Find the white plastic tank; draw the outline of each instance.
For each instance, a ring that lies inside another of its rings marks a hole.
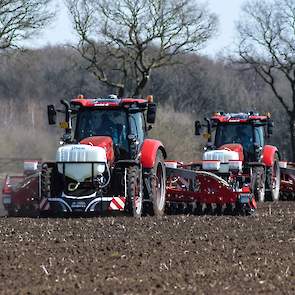
[[[238,152],[226,150],[213,150],[211,151],[206,151],[203,155],[203,160],[217,160],[221,162],[222,163],[227,163],[231,160],[239,160],[239,156]]]
[[[81,182],[88,178],[92,176],[92,163],[66,163],[69,162],[102,162],[100,163],[96,163],[93,167],[94,177],[104,172],[106,168],[107,162],[106,152],[104,148],[81,144],[74,145],[67,145],[59,147],[57,151],[56,158],[56,162],[65,162],[65,176],[77,181],[77,182]],[[63,173],[63,164],[58,164],[58,169],[59,173]]]

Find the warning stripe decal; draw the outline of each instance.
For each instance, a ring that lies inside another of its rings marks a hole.
[[[123,200],[119,197],[115,197],[117,198],[114,198],[116,202],[120,205],[121,208],[124,208],[125,204],[125,198],[123,198]]]
[[[110,203],[109,210],[123,210],[125,206],[125,198],[123,197],[114,197]]]
[[[48,210],[50,209],[50,205],[47,199],[48,198],[43,198],[40,203],[39,206],[40,210],[45,210],[43,211]]]

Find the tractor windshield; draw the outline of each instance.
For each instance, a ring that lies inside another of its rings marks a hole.
[[[253,126],[249,124],[220,124],[222,125],[218,125],[216,132],[215,141],[215,147],[219,147],[225,144],[236,143],[242,144],[244,151],[248,151],[249,152],[254,143],[253,136],[254,138],[253,130]]]
[[[96,136],[108,136],[112,137],[114,144],[119,146],[119,148],[128,151],[128,138],[127,140],[128,128],[127,113],[121,109],[84,109],[86,110],[79,111],[78,114],[75,134],[75,138],[78,142],[87,137]]]

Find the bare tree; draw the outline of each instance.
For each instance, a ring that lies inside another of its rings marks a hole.
[[[217,19],[215,15],[209,12],[207,8],[193,0],[85,0],[66,0],[73,20],[75,30],[80,38],[77,48],[81,55],[88,63],[88,69],[101,81],[110,86],[118,89],[121,96],[128,88],[131,95],[136,96],[141,94],[149,79],[152,70],[164,66],[174,64],[178,55],[197,50],[211,37],[216,30],[217,24]]]
[[[238,26],[238,31],[240,36],[239,53],[243,63],[250,65],[269,87],[285,111],[289,119],[289,127],[292,149],[293,160],[295,160],[295,0],[271,0],[267,1],[255,0],[253,1],[248,1],[243,8],[244,15]],[[288,88],[287,90],[281,87],[282,83],[286,84]]]
[[[17,45],[19,41],[30,38],[38,32],[42,28],[47,24],[54,14],[49,10],[49,6],[52,0],[0,0],[0,49],[4,49],[15,46]]]

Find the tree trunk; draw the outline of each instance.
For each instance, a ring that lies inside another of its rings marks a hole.
[[[292,157],[292,161],[295,162],[295,116],[291,116],[293,117],[290,117],[289,125],[291,138],[291,149]]]
[[[138,84],[136,86],[135,90],[133,94],[134,97],[136,97],[142,94],[143,90],[145,87],[149,79],[149,77],[150,71],[149,71],[145,73],[144,74],[142,78]]]
[[[118,87],[118,89],[117,94],[119,98],[120,98],[124,97],[125,93],[125,86],[123,87]]]

